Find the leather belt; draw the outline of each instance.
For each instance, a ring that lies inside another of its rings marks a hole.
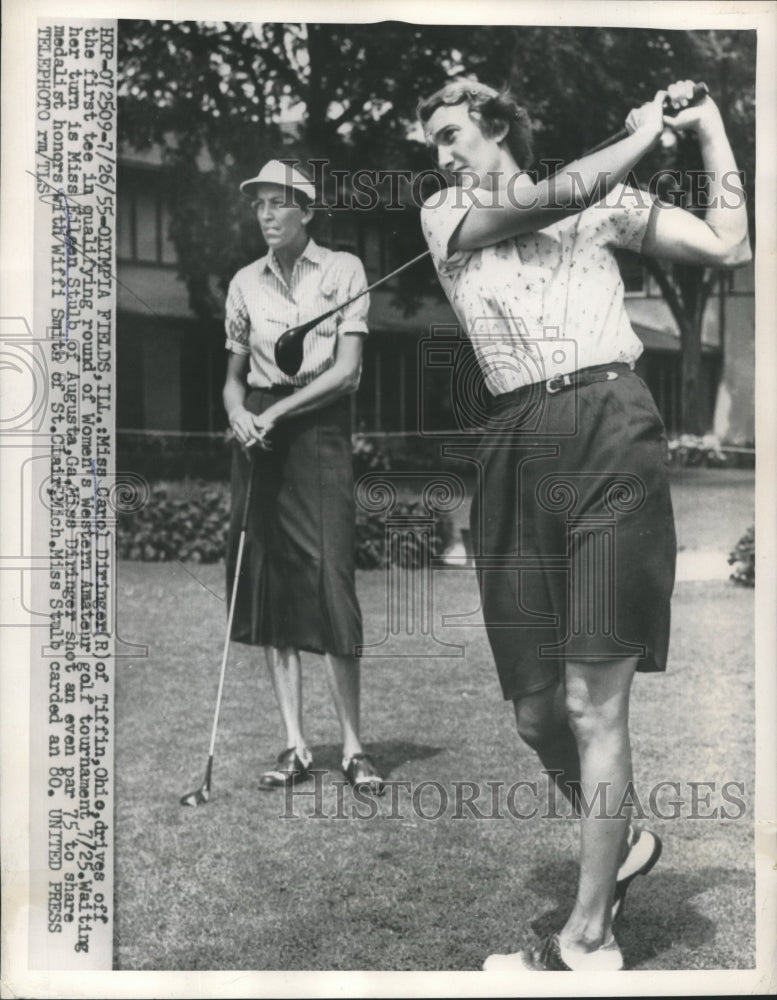
[[[568,388],[579,387],[602,381],[616,380],[619,376],[618,370],[609,367],[605,370],[589,370],[583,369],[569,374],[557,375],[547,380],[544,384],[548,394],[554,394]]]
[[[586,367],[567,374],[559,374],[546,380],[531,383],[503,394],[492,396],[488,406],[489,412],[498,413],[505,408],[517,405],[526,405],[528,400],[536,400],[536,393],[546,393],[551,396],[555,395],[567,389],[584,386],[599,382],[617,380],[620,376],[634,375],[634,371],[627,362],[613,362]]]

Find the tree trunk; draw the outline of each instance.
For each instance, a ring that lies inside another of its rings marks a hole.
[[[680,432],[701,435],[709,429],[702,398],[701,364],[702,360],[702,321],[710,286],[702,268],[675,265],[671,277],[658,260],[645,258],[648,269],[656,280],[678,326],[680,333],[681,362],[680,397]]]
[[[333,56],[329,26],[324,25],[308,24],[308,45],[309,71],[305,99],[307,112],[306,119],[306,139],[315,156],[320,156],[327,148],[331,133],[326,117],[330,99],[327,75],[327,68]]]
[[[681,324],[681,404],[680,408],[682,432],[701,436],[707,429],[702,401],[701,384],[701,324],[692,321]]]

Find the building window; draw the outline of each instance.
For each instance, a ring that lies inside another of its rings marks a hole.
[[[125,174],[119,178],[117,205],[117,255],[120,260],[151,264],[174,265],[177,261],[177,254],[170,236],[171,213],[163,191],[150,174],[139,177]]]

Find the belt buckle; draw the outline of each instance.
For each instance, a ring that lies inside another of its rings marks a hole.
[[[561,374],[552,377],[546,381],[546,390],[548,394],[555,394],[572,384],[570,376]]]

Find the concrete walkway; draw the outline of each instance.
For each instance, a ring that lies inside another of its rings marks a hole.
[[[728,553],[723,551],[708,549],[679,550],[677,558],[676,577],[677,582],[724,580],[728,580],[735,567],[728,563]],[[450,548],[444,555],[445,562],[451,565],[466,565],[468,561],[463,543],[459,542]]]
[[[715,550],[702,549],[700,550],[688,550],[678,552],[677,560],[676,581],[728,580],[735,567],[728,563],[728,553]]]

